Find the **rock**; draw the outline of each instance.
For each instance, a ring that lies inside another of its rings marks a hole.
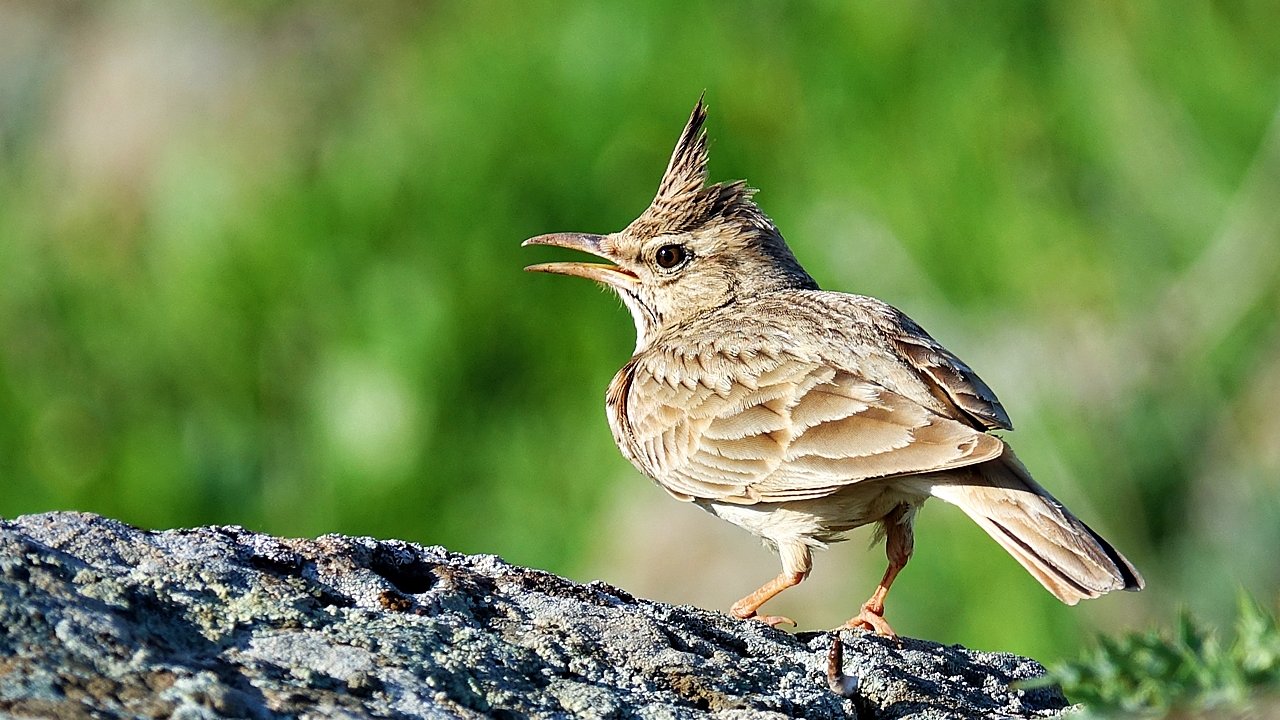
[[[501,718],[571,716],[590,718],[851,718],[1050,717],[1068,705],[1056,689],[1018,690],[1010,681],[1042,675],[1043,667],[1028,659],[904,639],[901,644],[858,633],[845,633],[844,670],[856,688],[847,699],[829,689],[827,676],[828,633],[794,635],[705,610],[640,600],[604,583],[579,584],[548,573],[509,565],[495,556],[469,556],[403,542],[329,535],[314,540],[282,539],[231,526],[150,532],[90,514],[50,513],[0,522],[0,714],[16,717],[176,717]]]

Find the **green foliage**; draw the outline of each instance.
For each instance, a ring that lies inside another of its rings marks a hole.
[[[1164,716],[1174,713],[1202,713],[1209,718],[1249,712],[1257,703],[1275,703],[1280,696],[1280,630],[1275,617],[1242,593],[1239,598],[1234,637],[1226,642],[1184,610],[1172,632],[1154,631],[1099,638],[1095,647],[1086,650],[1077,660],[1056,664],[1042,684],[1059,683],[1070,698],[1085,705],[1089,712],[1103,717]]]

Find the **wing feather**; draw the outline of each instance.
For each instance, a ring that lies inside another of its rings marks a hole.
[[[729,440],[781,431],[787,428],[791,422],[784,407],[776,399],[759,404],[749,406],[737,413],[714,418],[702,436],[707,440]]]
[[[666,365],[660,374],[641,361],[629,365],[626,417],[632,457],[641,459],[640,467],[676,497],[744,503],[771,502],[820,497],[852,483],[891,476],[935,472],[973,464],[1000,456],[1002,441],[964,423],[937,414],[854,373],[833,368],[819,361],[768,355],[715,359],[701,354],[673,368],[669,363],[681,360],[665,354],[654,365]]]
[[[975,428],[1013,430],[1011,420],[995,394],[976,373],[957,357],[930,337],[918,325],[903,316],[903,328],[911,332],[897,334],[893,339],[897,351],[917,372],[937,398],[958,409],[957,417],[968,419]]]

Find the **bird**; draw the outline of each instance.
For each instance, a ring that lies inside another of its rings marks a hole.
[[[1145,580],[1128,560],[1036,482],[998,432],[1013,430],[1010,418],[991,388],[968,366],[899,309],[869,296],[822,290],[796,258],[777,227],[754,200],[756,191],[743,180],[709,184],[705,101],[700,96],[678,140],[651,204],[623,230],[607,234],[551,233],[526,239],[522,246],[551,246],[584,252],[605,262],[554,262],[529,265],[525,270],[587,278],[617,293],[636,326],[636,349],[606,389],[606,412],[616,445],[633,466],[677,500],[691,503],[763,539],[780,557],[782,572],[732,605],[731,615],[776,626],[796,623],[787,617],[760,613],[765,602],[810,576],[814,551],[844,539],[849,531],[875,522],[874,540],[884,540],[888,566],[872,595],[844,626],[897,637],[885,616],[885,600],[895,579],[913,554],[916,513],[929,497],[960,508],[1052,594],[1068,605],[1116,590],[1141,590]]]

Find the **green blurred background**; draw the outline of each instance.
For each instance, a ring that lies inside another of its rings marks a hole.
[[[932,502],[919,517],[916,556],[890,596],[889,618],[901,633],[1054,659],[1071,653],[1094,631],[1147,626],[1186,605],[1211,619],[1225,617],[1240,586],[1273,604],[1280,581],[1280,187],[1280,5],[1273,2],[696,3],[644,3],[0,3],[0,516],[67,508],[97,512],[152,528],[223,522],[281,534],[361,533],[490,553],[585,580],[600,577],[646,597],[723,608],[777,572],[777,560],[746,533],[669,499],[618,456],[603,416],[603,389],[634,346],[633,326],[618,302],[585,282],[521,273],[522,265],[561,256],[518,243],[543,231],[616,231],[646,206],[693,101],[707,91],[713,179],[748,178],[801,259],[824,287],[876,295],[907,311],[993,385],[1019,428],[1011,439],[1040,480],[1124,551],[1146,574],[1149,589],[1064,608],[955,509]],[[818,558],[813,579],[768,606],[811,629],[835,626],[854,613],[879,578],[884,556],[865,532]]]

